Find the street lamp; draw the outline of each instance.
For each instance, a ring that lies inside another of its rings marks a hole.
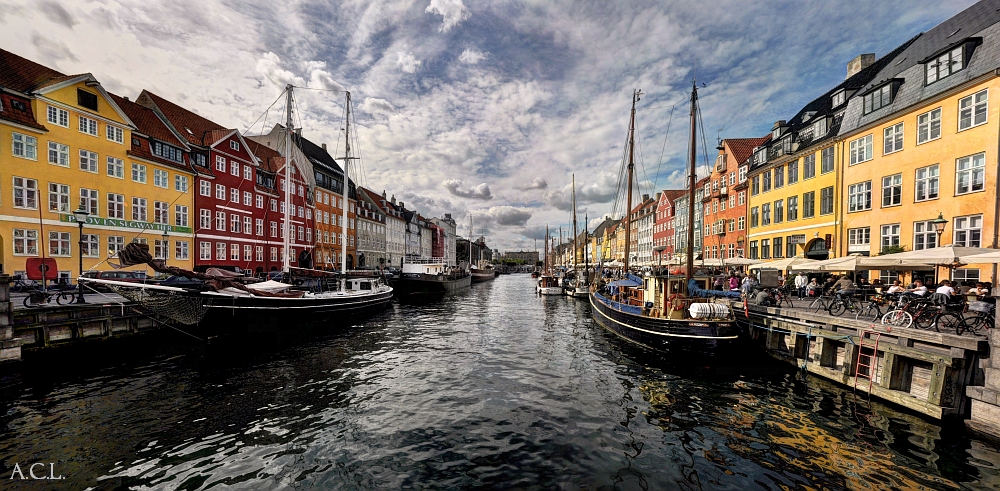
[[[87,303],[86,302],[83,294],[82,285],[79,280],[83,275],[83,266],[84,244],[83,230],[84,224],[90,213],[81,206],[80,209],[73,212],[76,221],[79,227],[79,242],[78,244],[80,253],[79,262],[78,291],[76,303],[81,304]]]
[[[163,263],[165,267],[168,255],[168,232],[165,228],[162,235],[162,249]]]
[[[937,247],[940,247],[941,243],[941,237],[948,222],[949,221],[943,218],[943,213],[939,212],[939,217],[933,220],[932,220],[937,236]]]

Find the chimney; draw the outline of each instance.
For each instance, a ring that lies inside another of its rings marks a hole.
[[[322,143],[321,146],[324,152],[327,151],[327,145],[326,143]]]
[[[786,120],[779,120],[778,121],[777,120],[772,128],[772,131],[786,125]]]
[[[124,100],[130,102],[130,98],[127,96],[123,97]]]
[[[395,206],[397,203],[394,195],[392,195],[391,200],[390,199],[391,204]]]
[[[662,192],[658,192],[655,194],[656,202],[659,202],[662,194]]]
[[[851,60],[847,65],[847,74],[845,79],[849,78],[875,63],[876,59],[876,55],[872,52],[867,54],[862,54]]]
[[[383,200],[385,200],[387,199],[387,195],[385,190],[383,190],[382,196]]]
[[[452,217],[451,213],[446,213],[445,216],[446,219],[452,219]]]
[[[643,194],[642,197],[642,201],[644,202],[649,200],[649,194]]]

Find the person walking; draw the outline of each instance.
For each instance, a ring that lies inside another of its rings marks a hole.
[[[795,277],[794,284],[797,290],[797,294],[799,299],[805,298],[806,292],[806,287],[808,283],[808,279],[805,272],[801,272]]]

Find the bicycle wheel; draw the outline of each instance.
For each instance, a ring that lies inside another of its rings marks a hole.
[[[959,326],[963,323],[963,318],[958,312],[944,312],[937,316],[935,320],[935,327],[938,332],[944,332],[953,331],[958,332]]]
[[[56,301],[58,305],[66,305],[74,303],[76,299],[75,295],[67,292],[62,292],[56,296]]]
[[[909,327],[913,322],[913,318],[910,313],[900,309],[896,309],[888,312],[881,317],[881,324],[897,327]]]
[[[807,310],[816,313],[820,312],[820,310],[824,310],[828,307],[825,304],[822,297],[818,297],[811,302],[807,308]]]
[[[847,311],[848,307],[847,302],[843,300],[837,300],[833,301],[828,310],[831,316],[838,316],[842,314]]]
[[[939,314],[939,312],[935,310],[921,310],[914,318],[913,323],[915,328],[930,330],[933,326],[936,330],[936,319]]]
[[[967,318],[963,318],[955,328],[956,334],[961,335],[968,332],[976,335],[983,325],[983,318],[977,315]]]
[[[856,320],[865,321],[874,321],[879,320],[882,314],[877,304],[871,303],[862,308],[856,315]]]

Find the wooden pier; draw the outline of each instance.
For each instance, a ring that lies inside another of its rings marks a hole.
[[[749,318],[745,315],[742,303],[734,302],[738,322],[746,328],[751,338],[773,356],[795,364],[808,372],[849,387],[862,393],[870,391],[870,395],[937,419],[953,416],[967,417],[970,409],[966,388],[984,385],[983,361],[989,359],[989,342],[985,336],[960,335],[910,328],[902,328],[808,312],[802,309],[748,306]],[[870,365],[871,380],[865,376],[864,366],[861,375],[856,373],[862,342],[865,350],[863,365]]]

